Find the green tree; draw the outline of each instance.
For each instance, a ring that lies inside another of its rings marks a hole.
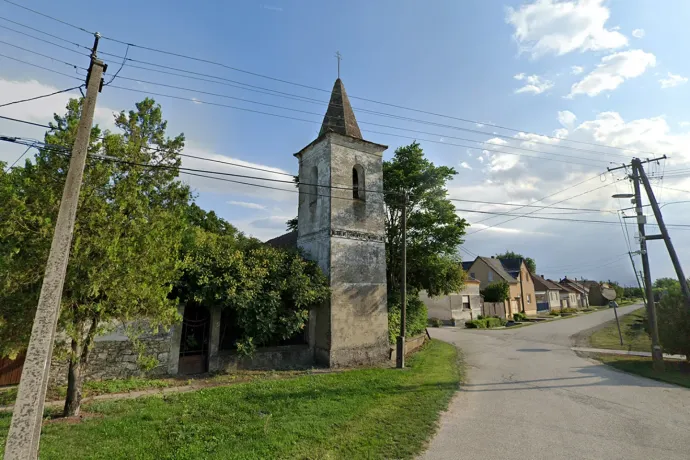
[[[191,238],[185,244],[182,276],[176,284],[173,294],[187,307],[199,306],[231,310],[234,322],[231,326],[237,333],[236,348],[241,354],[251,354],[256,347],[287,339],[302,330],[308,318],[309,309],[326,299],[329,293],[327,280],[315,263],[305,260],[298,252],[274,248],[235,234],[216,234],[196,227]]]
[[[176,180],[177,173],[174,169],[141,167],[130,163],[141,163],[163,166],[179,166],[179,153],[184,145],[184,136],[166,137],[166,126],[160,107],[150,98],[136,104],[136,110],[118,113],[114,122],[120,133],[102,132],[97,126],[92,129],[89,153],[100,152],[129,163],[88,159],[81,191],[74,235],[61,304],[60,327],[68,336],[69,360],[68,387],[64,411],[66,416],[79,414],[83,380],[94,338],[116,323],[130,323],[145,319],[154,327],[167,327],[178,319],[176,301],[169,297],[171,286],[178,276],[178,259],[187,206],[190,196],[188,188]],[[39,150],[34,162],[0,176],[0,193],[7,204],[0,212],[0,344],[2,355],[16,353],[27,345],[69,160],[69,156],[53,148]],[[69,101],[65,116],[55,115],[51,128],[45,135],[45,142],[69,149],[74,141],[81,110],[81,103],[75,99]]]
[[[665,352],[675,354],[682,354],[686,356],[686,360],[690,361],[690,312],[685,305],[684,299],[678,282],[674,280],[676,284],[670,286],[657,305],[657,317],[659,336],[661,344]]]
[[[653,284],[653,288],[661,290],[668,289],[672,289],[681,285],[678,280],[674,278],[663,277],[655,280]]]
[[[496,254],[496,258],[503,260],[508,259],[523,259],[527,268],[531,274],[536,273],[536,262],[531,258],[522,256],[521,254],[505,250],[507,251],[501,254]]]
[[[456,214],[454,205],[447,197],[446,183],[457,173],[453,168],[435,165],[426,158],[419,144],[415,142],[410,145],[398,148],[391,160],[383,162],[383,180],[384,186],[387,274],[389,293],[398,290],[400,285],[401,262],[402,212],[402,196],[404,192],[408,195],[407,216],[407,286],[413,294],[423,289],[431,296],[453,292],[462,288],[465,279],[457,249],[463,242],[467,222]]]
[[[507,281],[496,281],[486,286],[481,292],[486,302],[502,302],[506,300],[510,297],[510,287]]]

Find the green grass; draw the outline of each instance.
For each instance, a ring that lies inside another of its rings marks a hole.
[[[433,341],[409,359],[407,369],[363,369],[337,373],[305,375],[291,379],[262,380],[180,394],[125,400],[95,402],[84,407],[85,412],[94,416],[76,424],[52,423],[44,425],[41,446],[41,459],[132,459],[262,459],[411,458],[418,454],[435,429],[440,410],[444,410],[462,378],[456,347],[438,341]],[[0,453],[10,420],[9,414],[0,414]]]
[[[642,303],[644,301],[640,298],[636,298],[630,299],[625,298],[627,299],[623,299],[617,303],[620,307],[630,305],[638,303]]]
[[[651,351],[651,340],[646,332],[644,328],[644,322],[647,314],[643,308],[626,315],[619,317],[624,344],[621,347],[617,327],[615,321],[608,322],[605,327],[594,332],[589,339],[590,345],[594,348],[639,351]]]
[[[665,360],[665,368],[664,372],[657,372],[653,369],[651,357],[622,356],[618,355],[598,355],[593,357],[606,364],[623,371],[649,378],[690,388],[690,363],[684,361],[672,360]]]

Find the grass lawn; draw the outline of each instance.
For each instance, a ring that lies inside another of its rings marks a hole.
[[[95,402],[84,406],[84,412],[91,416],[78,423],[53,422],[44,425],[40,452],[42,459],[198,459],[260,459],[411,458],[419,453],[435,429],[440,411],[446,408],[462,377],[456,347],[442,342],[433,341],[409,359],[407,369],[364,369],[338,373],[306,375],[290,379],[257,381],[187,393],[127,400]],[[10,414],[0,414],[0,454],[10,421]]]
[[[665,371],[661,373],[657,373],[653,369],[651,358],[646,357],[607,355],[598,355],[594,358],[604,363],[620,370],[649,378],[674,384],[690,388],[690,364],[684,361],[672,360],[665,360]]]
[[[644,308],[619,317],[624,344],[625,345],[621,346],[617,327],[615,321],[609,322],[605,327],[594,332],[589,338],[590,345],[594,348],[640,351],[651,351],[651,340],[644,328],[644,323],[646,319],[646,313]]]

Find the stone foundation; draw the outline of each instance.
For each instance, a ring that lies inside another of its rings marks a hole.
[[[313,351],[307,344],[303,345],[294,345],[282,346],[259,349],[250,357],[242,356],[232,352],[222,351],[218,354],[217,359],[218,365],[217,369],[211,369],[223,372],[231,372],[240,369],[246,369],[265,370],[274,369],[279,370],[300,369],[313,367],[314,360]]]

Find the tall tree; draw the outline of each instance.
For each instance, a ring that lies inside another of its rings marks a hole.
[[[536,273],[536,263],[533,259],[529,257],[525,257],[521,254],[506,250],[503,254],[496,254],[496,258],[503,260],[508,259],[523,259],[528,270],[532,274]]]
[[[95,337],[110,325],[145,319],[155,326],[167,326],[177,320],[176,300],[169,298],[171,286],[178,276],[178,259],[185,214],[190,196],[188,188],[176,180],[177,171],[166,167],[180,165],[179,153],[184,145],[184,135],[166,138],[166,126],[160,107],[152,99],[145,99],[129,112],[122,112],[115,117],[115,125],[122,133],[102,132],[97,126],[92,129],[89,153],[98,152],[129,163],[88,159],[81,191],[74,235],[61,305],[60,326],[67,334],[69,345],[68,388],[64,411],[66,416],[79,414],[84,373]],[[10,205],[0,210],[0,320],[0,353],[10,354],[27,345],[69,159],[63,152],[52,148],[44,148],[38,153],[34,162],[0,176],[0,194],[8,195]],[[56,116],[45,138],[46,143],[70,149],[74,141],[82,104],[75,99],[69,101],[65,116]],[[166,168],[137,167],[131,163],[158,165]]]
[[[457,291],[463,285],[464,276],[457,253],[468,222],[456,214],[454,205],[447,197],[446,183],[457,173],[455,169],[444,166],[436,166],[426,158],[418,142],[396,149],[393,159],[383,162],[383,176],[384,186],[387,271],[389,293],[399,290],[401,269],[402,203],[403,192],[407,194],[407,287],[414,293],[424,288],[431,296]]]

